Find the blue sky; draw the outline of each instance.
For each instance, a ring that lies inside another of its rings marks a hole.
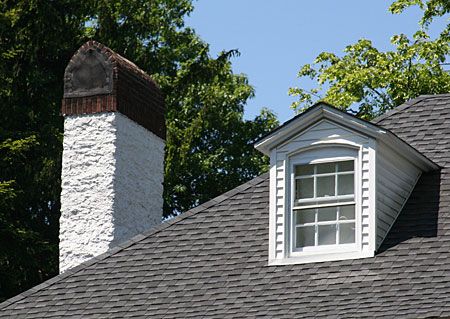
[[[245,118],[251,118],[258,114],[261,107],[268,107],[277,114],[282,123],[295,114],[289,107],[293,100],[287,93],[289,87],[301,85],[296,75],[301,65],[312,62],[321,51],[328,51],[340,54],[346,45],[354,43],[361,38],[371,39],[379,50],[391,50],[390,37],[395,34],[403,33],[411,35],[417,30],[421,12],[417,9],[409,9],[401,15],[392,15],[387,10],[391,1],[367,0],[343,0],[339,1],[331,0],[296,0],[196,0],[194,11],[186,21],[187,25],[193,27],[203,40],[210,44],[210,48],[213,55],[223,50],[238,49],[242,55],[233,59],[233,69],[235,73],[243,73],[247,75],[250,83],[255,87],[256,97],[250,100],[245,110]],[[444,18],[433,25],[433,30],[437,30],[446,23]]]

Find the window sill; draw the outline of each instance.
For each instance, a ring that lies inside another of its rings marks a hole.
[[[295,256],[291,256],[280,259],[275,259],[269,260],[268,265],[271,266],[285,265],[300,264],[323,262],[344,260],[355,259],[367,258],[374,257],[374,252],[347,251],[345,252],[341,252],[323,253],[325,252],[317,253],[306,253],[302,254],[297,252]]]
[[[303,257],[313,255],[322,255],[332,253],[342,253],[355,252],[359,252],[358,248],[356,243],[351,243],[349,244],[341,244],[337,245],[335,244],[329,245],[315,246],[300,248],[295,249],[291,252],[290,257]]]

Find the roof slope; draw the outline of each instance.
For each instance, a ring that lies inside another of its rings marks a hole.
[[[57,317],[110,318],[148,317],[157,318],[249,318],[257,317],[278,318],[309,317],[429,317],[450,316],[450,94],[422,98],[377,120],[378,124],[386,127],[444,168],[440,171],[423,175],[375,258],[297,265],[267,266],[268,210],[268,175],[264,175],[214,200],[103,256],[82,265],[0,305],[1,318],[53,318]]]

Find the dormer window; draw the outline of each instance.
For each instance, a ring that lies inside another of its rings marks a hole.
[[[389,131],[334,108],[324,103],[319,103],[306,112],[297,116],[263,138],[255,145],[258,150],[270,156],[269,248],[268,256],[269,265],[308,263],[372,257],[383,242],[415,185],[422,172],[435,169],[439,167]]]
[[[293,166],[293,180],[294,196],[292,205],[293,231],[292,252],[313,251],[312,248],[320,246],[350,245],[355,243],[355,220],[354,160],[311,164],[301,164]]]
[[[340,144],[325,144],[301,149],[286,157],[286,163],[290,169],[286,171],[285,179],[289,182],[291,190],[289,203],[286,207],[287,217],[287,230],[286,253],[291,258],[316,258],[324,253],[328,256],[338,253],[357,253],[361,244],[361,218],[356,217],[361,210],[360,191],[356,191],[356,185],[361,185],[361,178],[359,161],[360,155],[359,149],[353,146]]]

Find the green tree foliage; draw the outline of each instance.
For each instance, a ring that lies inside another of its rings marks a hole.
[[[449,5],[447,1],[435,0],[425,2],[418,0],[397,0],[390,8],[391,12],[399,13],[407,7],[414,4],[418,4],[425,10],[421,23],[421,29],[414,34],[412,40],[403,34],[392,36],[391,41],[395,50],[384,52],[374,47],[371,41],[366,39],[361,39],[356,43],[346,47],[343,56],[328,52],[323,52],[318,55],[313,63],[302,66],[298,74],[298,78],[307,78],[316,83],[316,87],[310,90],[298,87],[290,88],[289,94],[298,97],[297,101],[291,106],[298,111],[302,111],[318,101],[322,100],[337,106],[343,109],[347,109],[355,105],[359,106],[359,116],[370,119],[421,94],[437,94],[450,92],[450,74],[445,68],[445,61],[450,52],[449,33],[448,27],[435,39],[430,39],[427,33],[427,27],[435,16],[442,16],[449,12]]]
[[[166,216],[186,210],[226,191],[259,174],[267,168],[266,158],[261,156],[253,147],[253,142],[278,124],[274,115],[265,109],[252,121],[244,121],[242,117],[244,102],[253,95],[253,90],[248,84],[245,76],[232,74],[229,56],[234,52],[224,52],[215,60],[211,60],[206,54],[198,59],[182,65],[175,78],[167,87],[168,101],[171,107],[168,113],[168,133],[166,152],[165,181],[165,205],[164,209]]]
[[[447,0],[427,0],[429,1],[421,0],[398,0],[391,4],[389,9],[392,13],[397,14],[401,13],[408,7],[416,5],[420,7],[423,11],[423,15],[420,24],[423,27],[428,27],[433,20],[437,17],[441,17],[446,15],[446,14],[450,13],[450,2]],[[448,36],[448,34],[450,23],[447,26],[446,30],[443,31],[443,34]]]
[[[0,0],[0,299],[4,299],[41,281],[56,273],[58,268],[58,229],[60,181],[60,163],[62,140],[62,121],[59,115],[59,107],[62,94],[62,79],[65,66],[72,52],[79,44],[82,38],[83,16],[83,6],[73,1],[8,1]]]
[[[64,69],[75,50],[88,39],[96,39],[134,62],[154,77],[160,85],[166,96],[168,130],[165,175],[165,202],[164,213],[166,217],[180,213],[233,187],[267,169],[267,160],[253,149],[252,142],[278,124],[274,115],[266,110],[253,120],[244,120],[242,116],[245,103],[254,93],[245,76],[233,74],[230,59],[237,51],[222,52],[216,59],[210,56],[208,46],[191,29],[184,26],[184,17],[193,10],[191,0],[161,0],[155,1],[133,0],[88,0],[84,1],[64,0],[57,1],[39,0],[0,0],[0,300],[11,296],[56,274],[58,270],[58,231],[61,157],[62,147],[62,119],[59,115]]]

